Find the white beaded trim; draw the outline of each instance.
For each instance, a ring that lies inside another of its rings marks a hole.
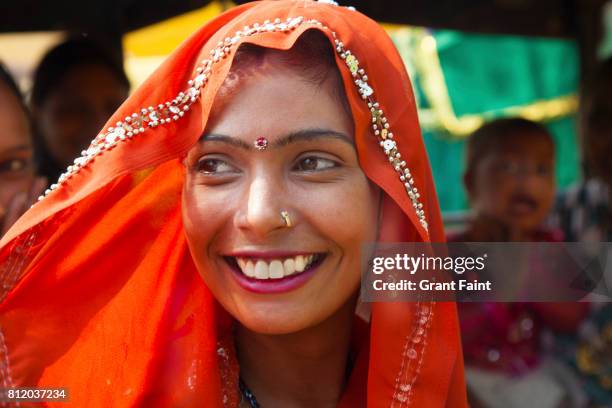
[[[434,311],[434,303],[419,301],[415,306],[415,326],[411,333],[406,337],[402,353],[402,358],[399,372],[396,377],[395,381],[393,397],[390,408],[399,408],[410,405],[414,390],[414,387],[421,370],[427,343],[427,335],[433,319]]]
[[[256,23],[236,32],[233,37],[227,37],[210,51],[210,57],[203,60],[196,70],[196,76],[188,82],[189,88],[170,101],[143,109],[127,117],[97,136],[90,145],[59,178],[57,183],[51,185],[39,199],[41,200],[68,180],[104,152],[115,147],[118,143],[129,140],[151,128],[179,120],[200,97],[201,91],[211,74],[211,68],[216,63],[229,55],[233,47],[241,38],[264,32],[288,32],[303,24],[315,25],[330,32],[333,36],[337,52],[349,68],[362,99],[366,101],[372,116],[372,127],[381,147],[396,171],[408,194],[421,225],[427,232],[428,226],[422,204],[419,200],[420,195],[410,171],[405,161],[401,159],[397,143],[394,139],[388,121],[378,103],[374,98],[374,90],[368,83],[368,77],[364,69],[359,67],[359,61],[337,38],[336,33],[315,19],[306,20],[301,16],[288,18],[284,21],[278,18],[273,21],[267,20],[260,24]]]
[[[396,171],[407,192],[420,222],[424,229],[428,232],[428,226],[422,204],[419,200],[420,196],[413,177],[406,163],[402,158],[393,134],[390,129],[390,126],[386,117],[378,102],[373,97],[374,91],[368,83],[368,77],[364,69],[359,67],[359,62],[355,56],[350,51],[345,49],[343,43],[336,38],[335,33],[331,32],[335,38],[336,50],[349,68],[362,99],[366,100],[371,113],[372,121],[372,127],[375,135],[379,140],[379,144]]]

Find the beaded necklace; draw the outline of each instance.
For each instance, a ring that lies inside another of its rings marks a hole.
[[[246,401],[249,405],[250,408],[260,408],[260,406],[255,396],[251,390],[247,387],[242,378],[239,378],[239,387],[240,393],[242,397],[241,402]]]

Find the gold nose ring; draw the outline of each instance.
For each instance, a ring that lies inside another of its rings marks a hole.
[[[285,223],[285,224],[287,228],[291,228],[293,224],[292,223],[291,219],[288,212],[284,210],[282,210],[280,214]]]

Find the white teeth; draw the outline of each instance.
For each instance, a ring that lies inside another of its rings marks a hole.
[[[255,278],[258,279],[269,279],[269,269],[267,263],[264,261],[260,260],[256,262],[255,269]]]
[[[282,278],[284,275],[284,270],[283,265],[280,260],[275,260],[270,263],[269,268],[269,278],[271,279],[275,279]]]
[[[294,259],[290,258],[289,258],[284,261],[283,265],[284,269],[284,275],[287,276],[291,275],[296,272],[295,271],[295,263]]]
[[[300,255],[290,258],[286,258],[284,261],[279,259],[271,260],[270,263],[261,259],[256,260],[245,258],[236,258],[237,263],[242,272],[247,276],[251,278],[264,280],[271,279],[278,279],[298,273],[302,272],[315,260],[315,255]]]
[[[249,261],[247,262],[246,263],[246,267],[243,268],[241,267],[244,273],[249,277],[254,278],[255,276],[255,274],[253,262]]]
[[[297,272],[303,272],[304,269],[306,265],[305,266],[305,261],[303,256],[300,255],[295,258],[295,268]]]

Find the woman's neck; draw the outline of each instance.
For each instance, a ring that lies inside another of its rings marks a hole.
[[[333,316],[320,324],[297,333],[281,335],[269,335],[255,333],[238,324],[236,332],[236,345],[240,367],[240,375],[244,382],[256,397],[262,408],[285,407],[289,408],[308,407],[336,407],[346,384],[347,365],[349,354],[352,324],[354,317],[354,302],[350,302]]]

